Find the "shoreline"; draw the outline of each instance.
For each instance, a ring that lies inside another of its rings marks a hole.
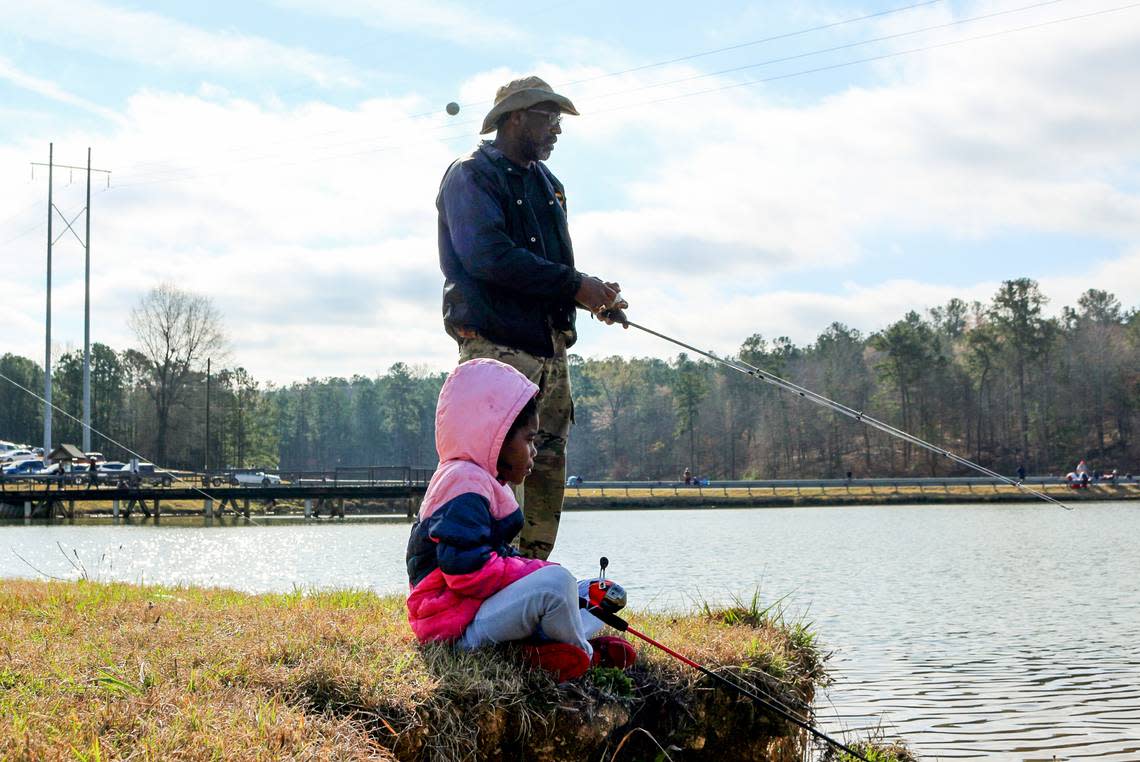
[[[566,488],[564,511],[739,509],[787,508],[791,507],[930,506],[963,504],[974,505],[1001,505],[1044,502],[1040,498],[1008,486],[983,487],[902,485],[891,488],[857,487],[746,488],[732,487],[614,487]],[[206,518],[201,501],[182,501],[163,502],[161,516],[165,519],[202,518],[208,522],[242,516],[250,517],[306,520],[304,505],[281,501],[272,506],[254,503],[249,514],[229,512]],[[1095,485],[1075,491],[1062,484],[1037,488],[1042,493],[1071,507],[1090,502],[1126,502],[1140,500],[1140,483]],[[23,506],[3,502],[0,494],[0,526],[27,523],[48,523],[86,519],[97,520],[116,520],[110,504],[76,502],[74,510],[50,519],[36,512],[28,519]],[[410,520],[405,501],[399,506],[371,501],[356,505],[346,500],[344,515],[312,517],[324,521],[335,518]]]
[[[645,490],[614,488],[597,488],[578,490],[577,495],[568,488],[563,510],[656,510],[712,508],[842,507],[865,506],[1042,503],[1041,498],[1007,486],[979,489],[956,487],[937,488],[904,486],[892,489],[875,491],[864,487],[841,490],[813,487],[764,491],[714,487],[692,488],[679,487],[673,494],[650,494]],[[1061,485],[1037,489],[1049,497],[1072,506],[1087,502],[1126,501],[1140,500],[1140,484],[1098,485],[1076,490]]]

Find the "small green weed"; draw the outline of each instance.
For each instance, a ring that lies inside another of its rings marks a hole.
[[[876,730],[864,740],[853,742],[849,744],[851,748],[871,762],[918,762],[918,758],[902,740],[887,741],[881,728]],[[857,762],[856,757],[828,746],[820,757],[821,762]]]
[[[621,669],[614,667],[594,667],[589,672],[589,678],[594,685],[603,691],[612,695],[627,697],[633,695],[633,682]]]

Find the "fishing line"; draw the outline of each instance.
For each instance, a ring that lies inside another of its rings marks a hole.
[[[814,736],[856,759],[871,762],[866,756],[820,730],[809,720],[800,718],[784,703],[772,696],[765,696],[728,678],[723,675],[713,671],[630,626],[625,619],[599,606],[590,605],[585,609],[601,621],[619,631],[628,633],[671,656],[692,668],[748,698]]]
[[[1014,487],[1023,492],[1071,511],[1072,507],[1046,494],[1030,488],[1018,480],[1012,479],[879,420],[803,387],[783,379],[743,361],[735,359],[726,359],[631,321],[624,321],[627,325],[686,349],[732,369],[775,386],[828,409],[846,416],[899,439],[947,458],[960,465],[965,466]]]
[[[142,461],[150,462],[147,458],[120,442],[91,426],[87,425],[81,420],[55,404],[48,402],[45,398],[4,374],[0,371],[0,379],[7,381],[16,387],[27,393],[39,401],[48,405],[54,410],[69,418],[90,431]],[[156,465],[155,469],[157,473],[169,475],[173,481],[188,485],[190,489],[199,494],[208,500],[215,501],[214,497],[195,485],[192,481],[180,478],[177,474],[161,468]],[[260,524],[251,517],[247,516],[247,520],[254,524]]]

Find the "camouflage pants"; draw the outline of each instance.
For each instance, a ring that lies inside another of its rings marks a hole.
[[[562,509],[566,475],[566,447],[573,411],[565,342],[561,336],[556,336],[554,357],[543,358],[477,337],[460,339],[460,362],[478,358],[492,358],[514,367],[539,386],[542,394],[538,403],[539,430],[536,442],[537,453],[533,470],[522,485],[515,488],[515,495],[524,513],[526,522],[519,538],[519,550],[528,557],[548,559],[554,545]]]

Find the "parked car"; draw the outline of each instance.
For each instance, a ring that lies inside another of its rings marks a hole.
[[[29,459],[13,463],[6,466],[2,469],[5,475],[28,475],[42,472],[45,468],[45,464],[40,460],[33,459]]]
[[[277,474],[268,474],[262,471],[242,471],[230,473],[230,484],[234,486],[269,486],[281,484],[282,480]]]
[[[39,458],[32,450],[26,449],[16,449],[0,454],[0,463],[13,463]]]
[[[174,475],[165,469],[161,469],[152,463],[146,462],[139,462],[137,473],[144,483],[156,483],[165,486],[171,486],[175,479]]]

